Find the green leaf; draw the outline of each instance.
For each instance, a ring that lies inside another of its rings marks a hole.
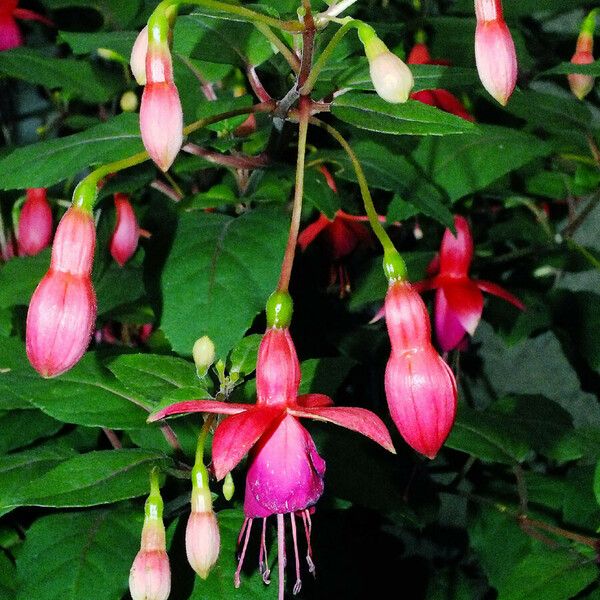
[[[60,59],[48,57],[34,49],[21,47],[2,52],[0,56],[0,74],[24,80],[37,85],[42,85],[50,89],[60,88],[66,93],[91,103],[99,103],[106,102],[112,98],[118,90],[118,80],[112,78],[92,66],[89,62],[75,59],[65,58]]]
[[[0,160],[0,189],[24,189],[30,187],[48,187],[65,179],[72,177],[89,166],[100,163],[106,163],[124,158],[143,150],[139,130],[138,115],[124,113],[86,131],[65,137],[41,142],[16,149]],[[31,167],[34,160],[35,168]]]
[[[103,316],[121,306],[135,302],[145,296],[145,289],[143,279],[143,268],[137,264],[137,257],[121,267],[116,262],[111,260],[107,268],[94,270],[92,279],[97,298],[98,308],[98,316]]]
[[[468,134],[455,138],[427,138],[422,140],[413,154],[413,157],[433,183],[445,190],[453,202],[469,194],[483,189],[501,177],[539,157],[549,154],[551,149],[549,144],[533,136],[514,129],[481,125],[478,134]]]
[[[73,53],[77,55],[82,55],[95,52],[101,48],[108,49],[118,53],[127,60],[129,61],[130,53],[139,32],[129,31],[105,31],[89,33],[63,31],[59,31],[58,36],[61,41],[69,45]]]
[[[93,8],[103,15],[106,24],[110,24],[115,28],[122,28],[130,23],[136,16],[140,8],[140,0],[128,0],[126,3],[121,0],[44,0],[44,4],[49,8],[53,10],[68,8],[82,7],[87,9]]]
[[[5,553],[0,553],[0,600],[15,600],[16,596],[16,569],[14,565]]]
[[[148,490],[148,474],[154,466],[165,465],[166,457],[161,453],[137,449],[121,449],[89,452],[66,460],[39,477],[26,483],[10,497],[4,499],[0,507],[0,511],[22,506],[69,507],[85,507],[116,502],[146,494]]]
[[[5,308],[18,305],[28,305],[34,290],[48,269],[50,261],[50,249],[46,249],[37,255],[25,257],[17,257],[4,264],[0,269],[0,307]]]
[[[564,488],[564,494],[562,506],[563,518],[566,523],[590,531],[595,531],[600,517],[599,495],[600,487],[599,483],[598,466],[590,465],[578,465],[571,468],[566,477]]]
[[[139,515],[125,507],[114,510],[97,510],[49,515],[38,519],[27,531],[26,539],[17,561],[18,583],[18,600],[80,600],[84,598],[99,600],[114,600],[121,597],[127,589],[129,570],[138,549],[141,526]]]
[[[324,357],[326,358],[304,360],[301,364],[302,379],[299,391],[300,394],[311,393],[319,393],[331,396],[335,394],[347,376],[351,369],[356,364],[353,359],[346,357]]]
[[[164,296],[163,329],[176,352],[190,356],[194,341],[205,334],[214,341],[219,356],[224,356],[243,335],[256,315],[262,310],[269,294],[275,287],[287,234],[287,218],[282,211],[269,208],[260,208],[236,218],[224,215],[204,213],[186,213],[181,216],[176,236],[163,273]]]
[[[410,135],[439,136],[471,132],[475,129],[475,125],[469,121],[414,100],[399,104],[390,104],[378,96],[371,94],[363,94],[350,92],[339,96],[333,101],[331,109],[334,116],[354,126],[371,131],[399,135]]]
[[[340,202],[339,195],[332,190],[327,183],[324,176],[316,169],[307,169],[304,182],[304,199],[308,202],[317,210],[322,213],[330,219],[334,218],[335,214],[340,208]]]
[[[558,74],[570,74],[574,73],[579,74],[595,76],[600,76],[600,61],[596,61],[592,63],[583,65],[581,64],[574,64],[570,62],[564,62],[539,74],[538,76],[544,76]]]
[[[243,338],[232,350],[229,358],[230,370],[231,372],[240,374],[244,377],[251,375],[254,371],[256,366],[258,351],[260,345],[263,337],[261,334],[252,334]]]
[[[4,453],[28,445],[41,438],[51,436],[57,432],[62,428],[63,424],[56,420],[36,410],[13,410],[0,415],[0,429],[3,433],[0,439],[0,453]]]

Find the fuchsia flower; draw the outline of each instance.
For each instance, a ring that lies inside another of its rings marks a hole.
[[[81,357],[89,344],[96,313],[96,300],[91,281],[91,274],[95,242],[95,228],[92,213],[76,206],[71,206],[58,225],[53,243],[50,269],[38,285],[32,297],[28,311],[26,327],[26,348],[28,357],[33,367],[44,377],[54,377],[71,368]]]
[[[435,307],[435,323],[436,335],[441,348],[446,351],[456,348],[468,334],[473,335],[481,317],[483,306],[483,291],[493,294],[511,303],[521,310],[525,308],[522,302],[503,288],[491,282],[471,279],[468,274],[474,251],[472,235],[468,223],[464,217],[455,215],[456,238],[448,228],[443,237],[439,257],[439,267],[437,260],[434,268],[440,271],[430,278],[414,285],[420,292],[436,288]]]
[[[415,450],[432,459],[436,456],[451,430],[455,418],[457,403],[457,391],[455,379],[451,370],[431,344],[431,330],[428,312],[417,291],[407,281],[395,281],[390,284],[385,301],[385,317],[392,348],[385,374],[385,389],[391,416],[406,442]]]
[[[437,108],[470,121],[474,121],[474,117],[468,112],[462,103],[456,96],[444,89],[432,89],[430,90],[423,90],[412,93],[410,97],[413,99]],[[426,45],[422,43],[418,43],[413,46],[410,52],[407,60],[408,64],[449,64],[448,61],[440,60],[433,60]]]
[[[167,41],[160,43],[156,42],[148,45],[145,59],[146,73],[146,83],[142,97],[140,109],[140,127],[143,143],[151,158],[162,171],[167,171],[175,159],[181,147],[183,139],[183,118],[182,109],[177,88],[174,83],[171,56]]]
[[[297,420],[304,417],[333,423],[358,432],[370,438],[391,452],[395,452],[388,432],[382,421],[370,411],[360,408],[334,407],[330,398],[321,394],[309,394],[298,396],[300,381],[300,366],[288,328],[274,326],[266,331],[259,349],[257,364],[257,400],[255,405],[238,404],[206,400],[180,402],[161,410],[148,419],[154,421],[171,415],[192,412],[206,412],[230,415],[220,423],[214,434],[212,453],[215,476],[219,480],[234,468],[246,454],[250,452],[244,508],[246,518],[240,536],[244,541],[235,581],[237,587],[254,517],[264,519],[260,555],[260,564],[264,580],[268,582],[269,571],[266,558],[265,521],[268,516],[278,514],[278,528],[280,573],[282,573],[285,558],[283,515],[290,514],[296,559],[296,580],[295,591],[299,590],[300,582],[295,516],[297,512],[302,516],[307,537],[309,567],[313,569],[310,546],[310,509],[322,494],[325,463],[318,453],[310,435]],[[283,598],[283,577],[280,577],[280,598]]]
[[[30,20],[35,20],[43,23],[51,27],[55,26],[50,20],[30,10],[18,8],[19,0],[0,0],[0,51],[8,50],[23,45],[23,37],[15,19]]]
[[[571,64],[582,65],[594,63],[593,53],[595,24],[596,18],[595,10],[593,10],[587,16],[582,25],[580,33],[578,37],[575,52],[571,59]],[[583,100],[593,89],[595,82],[595,78],[590,75],[578,74],[574,73],[568,75],[568,80],[571,91],[579,100]]]
[[[517,75],[517,63],[515,47],[511,34],[504,20],[501,0],[475,0],[475,9],[477,22],[475,36],[475,54],[477,67],[480,79],[487,92],[503,106],[505,106],[515,87]]]
[[[26,200],[21,210],[18,226],[18,252],[20,256],[35,255],[42,251],[51,241],[53,228],[52,211],[47,199],[45,188],[31,188],[27,190]]]
[[[109,244],[110,252],[115,261],[122,267],[133,255],[137,248],[140,232],[135,213],[127,195],[118,193],[114,197],[117,216],[116,225]]]

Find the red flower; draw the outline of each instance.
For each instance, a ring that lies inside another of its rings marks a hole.
[[[522,302],[503,288],[491,282],[471,279],[468,274],[473,256],[473,240],[468,223],[464,217],[456,216],[454,221],[457,234],[455,238],[449,228],[445,231],[440,249],[438,273],[425,280],[414,285],[420,292],[436,288],[435,307],[435,323],[436,335],[441,348],[446,351],[456,348],[467,334],[473,335],[481,317],[483,306],[483,291],[496,295],[511,303],[521,310],[525,308]]]
[[[257,400],[255,405],[229,403],[207,400],[181,402],[161,410],[150,417],[151,422],[171,415],[192,412],[206,412],[230,415],[218,425],[213,438],[212,454],[215,476],[219,480],[234,468],[250,450],[244,509],[246,517],[240,538],[245,536],[235,582],[238,586],[240,572],[254,518],[264,518],[277,513],[280,548],[283,548],[283,515],[290,514],[297,559],[297,546],[295,513],[299,512],[304,521],[309,550],[308,561],[311,569],[309,529],[310,515],[308,509],[316,503],[323,491],[324,461],[318,454],[311,436],[299,423],[299,418],[309,418],[333,423],[358,432],[370,438],[388,450],[395,452],[385,424],[374,414],[363,408],[333,407],[331,399],[323,394],[309,394],[298,396],[300,381],[300,366],[288,328],[272,327],[265,333],[259,349],[257,364]],[[266,546],[261,544],[261,567],[264,579],[268,582],[268,569],[263,561]],[[280,582],[280,599],[283,593],[283,576]],[[300,585],[298,568],[295,591]],[[282,574],[284,554],[279,557]]]
[[[430,90],[424,90],[412,93],[411,98],[455,115],[470,121],[474,121],[474,117],[468,112],[462,103],[456,96],[444,89],[434,89]],[[448,65],[449,61],[439,60],[433,60],[426,45],[422,43],[418,43],[413,46],[410,52],[407,60],[408,64],[441,64]]]
[[[23,37],[15,19],[30,20],[35,20],[43,23],[51,27],[55,25],[50,20],[30,10],[17,8],[19,0],[0,0],[0,51],[8,50],[23,45]]]
[[[32,256],[37,254],[47,247],[51,240],[53,224],[52,215],[52,211],[47,199],[45,188],[31,188],[27,190],[27,196],[19,217],[18,228],[18,251],[20,256]]]
[[[111,255],[121,267],[131,258],[137,249],[140,232],[135,213],[127,195],[118,192],[114,197],[117,216],[116,225],[109,244]]]

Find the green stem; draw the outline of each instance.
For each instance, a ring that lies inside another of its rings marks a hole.
[[[303,196],[305,164],[306,146],[310,107],[310,100],[303,95],[300,99],[299,116],[299,129],[296,174],[294,197],[292,214],[289,234],[278,284],[277,291],[282,292],[287,292],[288,290],[300,226]]]
[[[290,49],[286,43],[282,40],[271,30],[269,26],[263,23],[255,22],[254,23],[255,28],[259,31],[278,49],[280,53],[285,59],[294,72],[298,73],[300,69],[300,61],[294,52]]]
[[[195,460],[195,465],[204,465],[204,451],[207,437],[213,425],[215,419],[215,415],[209,414],[204,423],[199,433],[196,451]]]
[[[160,492],[159,469],[155,466],[150,473],[150,493],[145,504],[145,518],[154,520],[158,519],[162,519],[164,504]]]

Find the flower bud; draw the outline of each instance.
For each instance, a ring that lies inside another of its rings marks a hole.
[[[377,36],[375,32],[370,26],[363,24],[359,29],[359,36],[364,47],[367,58],[369,62],[370,76],[376,92],[381,98],[390,103],[403,103],[407,101],[414,84],[413,76],[408,66],[397,56],[390,51],[387,47]]]
[[[575,53],[571,59],[571,64],[582,65],[589,64],[594,62],[593,52],[594,36],[596,16],[596,10],[591,11],[583,22],[579,36],[577,41]],[[568,75],[568,80],[571,91],[580,101],[590,93],[594,86],[595,80],[593,76],[573,73]]]
[[[220,536],[217,518],[212,508],[211,492],[208,486],[208,476],[205,466],[196,464],[192,472],[192,478],[193,486],[191,500],[192,511],[188,520],[186,531],[186,552],[188,561],[194,570],[202,579],[206,579],[210,571],[216,562],[220,551]]]
[[[288,329],[271,328],[267,330],[262,339],[258,353],[256,374],[257,404],[262,405],[278,405],[287,404],[289,400],[296,398],[300,383],[300,367],[294,344],[292,340]]]
[[[137,110],[139,102],[138,103],[138,98],[135,92],[129,90],[124,92],[120,99],[120,107],[123,112],[134,112]]]
[[[209,336],[201,336],[194,344],[192,353],[197,373],[199,377],[204,377],[210,367],[214,363],[215,357],[215,346]]]
[[[52,237],[52,228],[53,224],[51,208],[47,200],[45,188],[29,188],[27,192],[26,200],[21,210],[18,226],[18,252],[20,256],[35,255],[42,251],[49,244]]]
[[[114,199],[117,216],[115,229],[111,237],[109,246],[111,255],[121,267],[132,257],[137,248],[139,236],[139,229],[134,210],[126,194],[116,193]]]
[[[401,352],[393,350],[387,365],[385,375],[385,388],[390,413],[399,431],[405,440],[412,448],[430,458],[434,458],[446,439],[454,422],[457,404],[457,390],[454,375],[448,366],[434,349],[432,344],[423,347]]]
[[[231,500],[234,494],[235,490],[235,486],[231,472],[228,472],[224,478],[223,487],[223,495],[227,501]]]
[[[480,79],[485,89],[502,105],[506,105],[516,85],[517,71],[517,63],[515,47],[511,34],[503,18],[501,0],[475,0],[475,6],[477,21],[475,36],[475,54],[477,67]]]
[[[50,269],[37,287],[32,297],[27,316],[26,335],[26,346],[28,358],[35,369],[44,377],[54,377],[71,368],[83,355],[91,338],[96,312],[96,300],[91,281],[91,272],[95,241],[95,230],[92,214],[73,205],[65,214],[59,224],[54,239]]]
[[[137,83],[142,86],[146,84],[146,57],[148,46],[148,26],[146,25],[139,33],[132,48],[130,59],[130,68]]]
[[[142,531],[140,550],[136,556],[130,571],[129,582],[130,593],[133,600],[167,600],[170,593],[171,581],[169,559],[166,551],[165,530],[162,518],[163,505],[158,486],[157,476],[153,473],[151,492],[146,503],[145,510],[146,514]]]

